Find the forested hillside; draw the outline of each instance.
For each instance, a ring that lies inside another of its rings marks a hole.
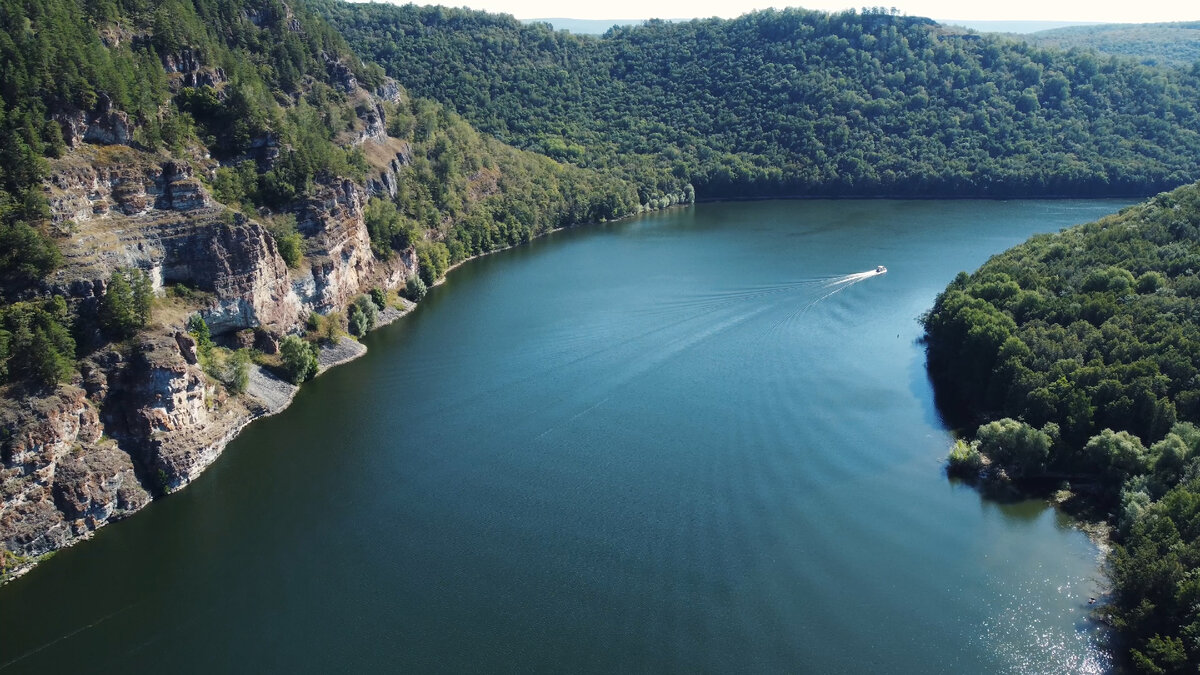
[[[394,205],[373,210],[378,255],[416,245],[450,261],[525,240],[545,228],[620,216],[640,207],[632,185],[601,174],[559,165],[542,157],[516,151],[481,135],[436,102],[409,99],[398,88],[379,112],[360,92],[384,85],[382,69],[362,63],[328,24],[298,8],[273,0],[123,0],[31,2],[4,0],[0,50],[5,66],[0,84],[0,290],[8,300],[50,297],[54,290],[41,282],[64,261],[58,250],[73,237],[72,224],[51,214],[43,184],[54,175],[55,160],[89,144],[127,147],[144,162],[171,159],[192,165],[219,201],[248,213],[286,212],[320,185],[347,178],[362,184],[376,169],[378,150],[359,142],[370,124],[386,124],[389,136],[406,144],[407,161],[394,179]],[[53,382],[69,378],[78,346],[72,336],[92,332],[73,323],[86,318],[33,301],[0,310],[8,329],[0,343],[0,375]]]
[[[317,373],[320,349],[345,349],[346,334],[362,336],[383,312],[392,317],[422,295],[454,263],[567,224],[600,221],[683,200],[684,195],[644,189],[610,171],[567,165],[486,137],[438,102],[412,97],[381,70],[355,57],[337,31],[299,2],[254,0],[0,0],[0,577],[194,479],[247,421],[287,404],[296,385]]]
[[[1043,489],[1067,488],[1080,504],[1112,516],[1120,546],[1112,558],[1115,624],[1133,636],[1133,662],[1147,672],[1192,672],[1200,665],[1200,584],[1200,362],[1200,183],[1163,194],[1113,216],[1054,235],[1040,235],[990,260],[972,275],[959,274],[925,318],[930,369],[944,399],[963,402],[960,417],[979,425],[972,441],[960,441],[951,458],[951,469],[973,476],[981,472]]]
[[[1149,65],[1167,66],[1191,70],[1200,60],[1200,22],[1177,22],[1173,23],[1132,24],[1107,24],[1092,26],[1077,26],[1041,31],[1013,37],[1035,46],[1045,48],[1094,50],[1106,54],[1130,58]]]
[[[955,34],[926,20],[878,12],[829,14],[796,10],[756,12],[733,20],[710,19],[619,28],[599,38],[552,31],[547,25],[524,25],[509,17],[456,9],[319,1],[314,5],[339,28],[360,55],[378,62],[413,91],[452,106],[479,128],[515,145],[585,166],[618,166],[641,184],[652,175],[662,181],[691,182],[700,198],[790,194],[859,195],[1088,195],[1149,194],[1200,178],[1200,90],[1196,74],[1153,69],[1091,54],[1036,49],[1002,37]]]

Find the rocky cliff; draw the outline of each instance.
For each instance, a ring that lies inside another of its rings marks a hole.
[[[373,169],[364,184],[344,179],[325,181],[288,208],[305,243],[300,267],[289,270],[268,227],[255,214],[247,215],[219,203],[204,183],[220,165],[203,154],[183,160],[134,148],[127,115],[102,105],[96,112],[59,115],[70,150],[52,163],[46,189],[55,228],[72,234],[61,241],[66,264],[44,283],[43,292],[65,295],[80,314],[94,314],[113,270],[132,267],[146,272],[160,296],[177,284],[193,290],[191,307],[168,303],[133,341],[103,348],[84,359],[75,382],[50,392],[6,391],[0,399],[0,551],[0,573],[22,572],[41,555],[89,536],[93,531],[194,480],[248,422],[286,407],[296,388],[254,365],[248,392],[234,396],[204,374],[183,323],[193,311],[203,316],[216,337],[255,328],[270,342],[301,327],[310,313],[342,312],[355,297],[373,287],[398,288],[416,271],[416,256],[411,249],[382,262],[373,256],[363,211],[371,194],[396,194],[399,168],[411,160],[408,144],[387,136],[381,96],[362,91],[347,68],[331,61],[328,69],[349,95],[360,101],[361,116],[343,142],[362,145]],[[165,58],[167,73],[192,85],[217,82],[225,75],[186,52]],[[322,358],[322,366],[361,354],[358,344],[336,346]],[[401,96],[391,83],[380,93],[391,98]]]

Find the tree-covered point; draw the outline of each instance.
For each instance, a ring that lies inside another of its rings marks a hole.
[[[1150,194],[1200,178],[1200,86],[1194,73],[1154,69],[1089,53],[1037,49],[1002,37],[953,34],[926,20],[876,12],[831,14],[798,10],[756,12],[733,20],[709,19],[615,28],[602,37],[573,35],[542,24],[524,25],[510,17],[456,9],[314,0],[314,5],[340,29],[358,53],[379,63],[415,93],[450,104],[473,124],[507,142],[577,164],[619,167],[639,185],[660,184],[668,193],[690,181],[700,197],[790,194],[865,195],[1077,195]]]
[[[924,317],[929,366],[942,401],[955,402],[957,422],[980,424],[971,443],[960,442],[951,454],[951,465],[978,473],[984,456],[1016,482],[1053,488],[1066,480],[1092,510],[1112,515],[1120,545],[1113,559],[1114,602],[1112,620],[1131,637],[1131,661],[1147,672],[1194,672],[1200,664],[1200,477],[1200,405],[1200,183],[1166,193],[1098,221],[1056,234],[1040,235],[989,260],[975,274],[959,274]]]

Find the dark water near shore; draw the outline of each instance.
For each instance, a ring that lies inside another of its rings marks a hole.
[[[950,440],[934,407],[915,319],[953,276],[1030,235],[1092,220],[1123,205],[1114,201],[779,201],[704,205],[559,234],[461,267],[415,313],[367,337],[368,356],[319,377],[281,415],[252,424],[194,485],[54,558],[0,591],[0,672],[126,671],[705,672],[1096,672],[1108,665],[1086,605],[1100,583],[1097,549],[1062,517],[1037,503],[997,504],[947,481],[941,468]],[[829,290],[813,280],[869,270],[879,263],[890,269],[814,303]]]

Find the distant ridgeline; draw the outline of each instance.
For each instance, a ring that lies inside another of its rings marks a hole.
[[[1001,36],[961,34],[923,19],[870,12],[762,11],[731,20],[709,19],[616,28],[601,37],[571,35],[542,24],[524,25],[510,17],[455,9],[315,0],[314,7],[340,29],[357,53],[378,63],[417,94],[449,104],[479,128],[517,146],[585,166],[618,166],[639,183],[693,184],[700,198],[784,195],[1147,195],[1200,179],[1200,84],[1195,73],[1155,69],[1095,54],[1037,49]]]
[[[951,456],[951,469],[973,476],[981,472],[1052,490],[1067,481],[1082,506],[1111,515],[1120,545],[1112,559],[1113,623],[1132,637],[1133,663],[1148,672],[1195,672],[1200,663],[1200,429],[1200,264],[1200,183],[1166,193],[1096,222],[1051,235],[1040,235],[991,259],[972,275],[960,273],[923,319],[927,334],[929,367],[943,397],[964,403],[959,416],[981,423],[970,442],[960,441]]]
[[[1131,58],[1150,65],[1171,66],[1192,70],[1200,68],[1200,21],[1142,24],[1106,24],[1090,26],[1074,26],[1041,31],[1014,37],[1035,46],[1063,49],[1091,49],[1107,54]]]

